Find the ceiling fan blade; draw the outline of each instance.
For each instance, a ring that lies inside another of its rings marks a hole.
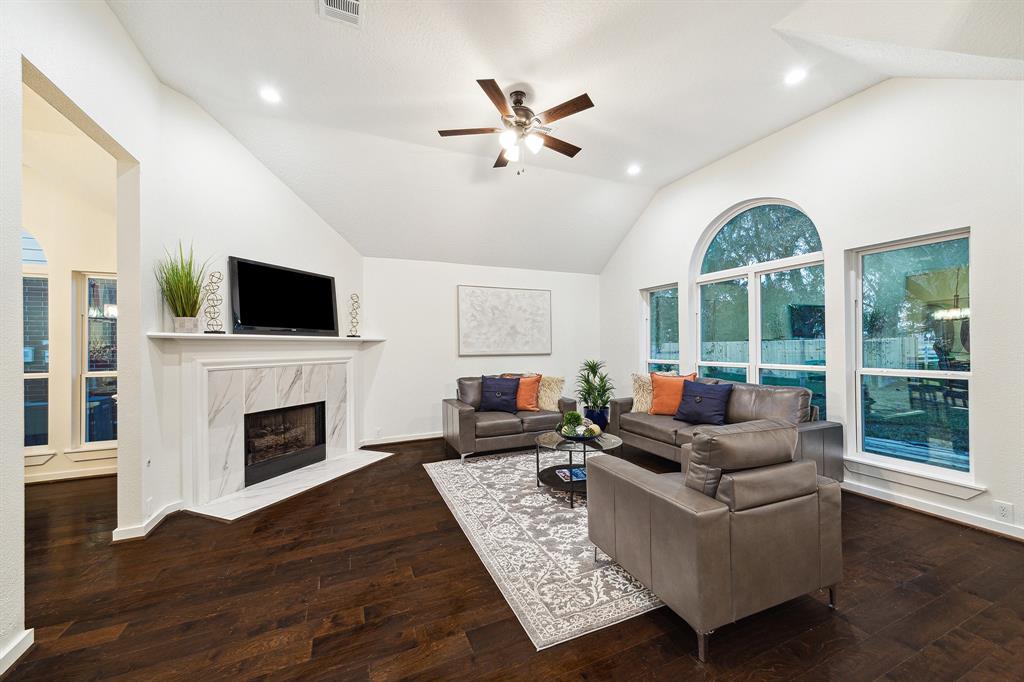
[[[559,139],[543,133],[536,133],[542,138],[545,147],[572,158],[581,151],[580,147],[574,145]]]
[[[499,153],[499,154],[492,168],[502,168],[507,166],[509,162],[505,155],[503,148]]]
[[[466,129],[461,129],[439,130],[438,132],[441,137],[484,134],[497,133],[502,132],[502,129],[496,128],[470,128]]]
[[[584,94],[579,96],[540,113],[535,117],[543,124],[547,124],[558,120],[587,109],[593,107],[593,103],[587,94]]]
[[[513,116],[511,109],[505,96],[495,80],[491,79],[485,80],[477,80],[478,83],[504,118]]]

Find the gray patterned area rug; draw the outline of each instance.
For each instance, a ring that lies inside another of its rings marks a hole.
[[[538,651],[661,607],[663,603],[620,566],[601,553],[597,562],[588,536],[585,497],[576,496],[576,507],[570,510],[567,495],[536,484],[536,454],[532,451],[467,458],[465,464],[455,459],[423,465]],[[564,462],[564,453],[541,452],[541,468]]]

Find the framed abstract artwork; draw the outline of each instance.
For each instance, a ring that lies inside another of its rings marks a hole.
[[[539,355],[551,355],[552,349],[551,290],[498,287],[458,285],[458,335],[460,356]]]

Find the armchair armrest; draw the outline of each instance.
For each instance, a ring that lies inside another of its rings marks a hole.
[[[810,460],[815,462],[818,474],[841,482],[844,475],[843,457],[844,445],[844,427],[840,423],[828,421],[812,421],[797,424],[798,440],[794,460]]]
[[[633,406],[634,397],[625,397],[611,399],[610,406],[609,422],[606,430],[610,433],[615,434],[619,434],[620,416],[631,411]]]
[[[575,399],[563,396],[559,398],[558,404],[560,412],[564,415],[567,412],[577,410],[577,404]]]
[[[443,433],[445,441],[461,455],[473,454],[475,447],[476,410],[469,404],[453,398],[442,400],[442,411]]]
[[[724,503],[685,486],[679,474],[658,475],[613,455],[596,455],[588,458],[588,528],[591,541],[652,590],[697,631],[704,633],[730,621],[731,589],[729,509]]]

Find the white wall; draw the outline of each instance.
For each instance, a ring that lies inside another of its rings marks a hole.
[[[441,398],[455,397],[457,377],[503,372],[538,372],[567,378],[565,393],[573,396],[575,389],[574,377],[582,359],[600,357],[598,275],[593,275],[393,259],[365,258],[364,263],[364,286],[361,334],[387,337],[387,342],[370,347],[363,359],[364,439],[383,440],[435,436],[441,433]],[[458,357],[456,289],[458,284],[547,289],[552,291],[553,354],[512,357]]]
[[[145,340],[144,332],[163,327],[164,311],[152,273],[155,259],[180,238],[220,264],[228,254],[245,256],[335,275],[340,292],[360,290],[362,275],[359,254],[201,109],[181,95],[160,84],[107,5],[101,2],[0,2],[0,289],[0,355],[17,358],[20,349],[21,59],[26,58],[140,163],[134,172],[121,163],[121,183],[138,182],[138,235],[119,233],[118,251],[120,334],[118,518],[120,528],[137,529],[180,498],[180,464],[176,407],[165,406],[168,377],[159,348]],[[0,509],[0,655],[17,642],[24,642],[23,479],[22,465],[21,368],[13,363],[0,363]],[[119,195],[119,216],[131,213],[133,197]]]
[[[852,379],[853,337],[848,323],[847,250],[956,228],[971,227],[971,309],[972,313],[971,442],[974,481],[989,491],[967,500],[848,472],[847,487],[1024,538],[1024,435],[1020,421],[1024,410],[1024,308],[1020,304],[1024,286],[1024,215],[1024,83],[1003,81],[915,80],[889,80],[804,120],[661,189],[606,266],[601,277],[602,351],[620,385],[639,367],[639,288],[681,281],[680,316],[683,366],[692,366],[694,358],[694,311],[689,284],[695,248],[707,227],[733,205],[758,197],[778,197],[796,202],[817,225],[823,242],[826,273],[828,417],[847,424],[848,446],[853,445]],[[1017,515],[1015,525],[995,521],[994,499],[1015,503]]]

